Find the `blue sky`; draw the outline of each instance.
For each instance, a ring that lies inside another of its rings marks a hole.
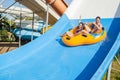
[[[5,0],[2,5],[4,8],[7,8],[15,2],[15,0]],[[15,19],[12,17],[8,14],[7,15],[5,14],[1,14],[4,16],[8,17],[8,19]],[[19,3],[17,3],[13,6],[18,6],[19,8]],[[0,0],[0,4],[1,2],[2,1],[4,0]]]
[[[7,8],[8,7],[11,5],[16,1],[14,0],[5,0],[3,4],[3,7]],[[19,6],[19,5],[18,1],[15,5],[15,6]],[[0,0],[1,3],[2,0]]]
[[[63,0],[68,4],[70,4],[72,1],[73,0]]]
[[[12,0],[5,0],[3,4],[3,7],[7,7],[14,3],[16,1]],[[3,0],[0,0],[1,1]]]

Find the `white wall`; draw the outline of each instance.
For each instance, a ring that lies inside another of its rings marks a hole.
[[[81,15],[83,19],[84,18],[96,18],[94,17],[99,16],[103,18],[107,18],[120,17],[120,0],[73,0],[73,1],[65,13],[66,15],[67,13],[67,16],[71,19],[79,19],[80,14]],[[117,16],[116,14],[117,12]]]

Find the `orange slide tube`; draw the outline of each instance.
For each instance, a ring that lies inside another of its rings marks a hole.
[[[67,5],[64,1],[65,0],[46,0],[46,4],[47,3],[52,6],[52,7],[60,16],[64,13],[68,6]]]

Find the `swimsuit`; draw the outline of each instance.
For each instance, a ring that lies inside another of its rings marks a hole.
[[[76,29],[76,33],[78,33],[83,30],[81,29]]]

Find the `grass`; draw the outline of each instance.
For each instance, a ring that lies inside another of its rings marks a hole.
[[[111,75],[110,79],[113,80],[120,80],[120,63],[119,65],[117,61],[114,57],[112,64],[112,68],[111,73],[110,77]],[[106,73],[103,78],[102,80],[106,80],[107,74],[108,73]],[[117,57],[119,60],[120,62],[120,52],[117,56]]]

